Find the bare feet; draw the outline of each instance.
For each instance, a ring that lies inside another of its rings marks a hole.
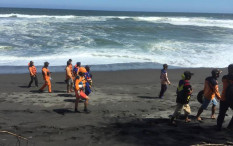
[[[202,121],[201,117],[197,117],[198,122],[199,121]]]
[[[191,119],[187,119],[189,118],[185,119],[185,123],[187,123],[191,122]]]
[[[213,115],[212,114],[211,119],[216,119],[215,115]]]

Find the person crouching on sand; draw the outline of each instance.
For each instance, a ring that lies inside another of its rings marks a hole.
[[[215,119],[215,112],[217,104],[217,100],[214,98],[217,97],[219,99],[221,99],[218,87],[218,83],[217,80],[221,72],[220,70],[216,69],[215,69],[211,71],[212,76],[208,77],[205,79],[204,90],[204,100],[201,106],[198,111],[197,115],[196,116],[197,120],[200,121],[202,120],[200,116],[204,109],[208,109],[207,108],[210,103],[214,104],[212,106],[212,111],[211,118],[214,119]]]
[[[167,84],[171,85],[170,84],[170,81],[169,81],[167,73],[168,65],[167,64],[163,64],[163,70],[162,68],[160,77],[161,83],[161,90],[159,96],[159,98],[163,98],[165,91],[166,93],[167,88]]]
[[[38,87],[37,71],[37,70],[35,66],[34,67],[34,62],[32,61],[30,61],[28,69],[29,69],[31,79],[29,83],[28,88],[30,88],[32,83],[33,83],[33,80],[35,80],[35,86]]]
[[[85,68],[84,67],[80,67],[79,70],[78,76],[76,77],[75,86],[75,93],[76,97],[75,108],[75,112],[79,112],[78,109],[78,105],[80,98],[84,99],[85,100],[84,105],[84,112],[90,113],[88,112],[90,112],[87,108],[88,103],[89,99],[89,97],[84,93],[85,85],[86,87],[85,73],[87,72]]]
[[[182,80],[179,81],[179,84],[177,90],[177,97],[176,101],[177,103],[176,108],[173,114],[171,119],[171,123],[175,125],[176,124],[174,120],[176,120],[174,119],[180,115],[182,109],[184,110],[185,118],[185,122],[189,122],[192,120],[188,118],[188,116],[191,112],[190,105],[189,107],[189,102],[192,92],[193,92],[192,87],[189,81],[190,80],[192,75],[194,74],[189,71],[185,71],[183,75],[182,73]]]
[[[42,72],[43,78],[45,82],[43,86],[39,89],[39,92],[43,92],[43,90],[47,85],[48,87],[48,92],[51,93],[52,92],[51,87],[50,74],[51,74],[48,68],[49,64],[48,62],[44,62],[44,67],[42,68]]]

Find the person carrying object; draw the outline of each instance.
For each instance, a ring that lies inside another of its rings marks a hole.
[[[163,64],[163,70],[162,68],[160,76],[161,84],[161,90],[159,96],[159,98],[163,98],[165,91],[166,93],[167,88],[167,84],[171,85],[170,84],[170,81],[169,81],[167,72],[168,66],[167,64]]]
[[[214,119],[215,119],[215,114],[217,103],[216,96],[219,100],[221,98],[218,87],[218,83],[217,79],[218,79],[221,72],[219,69],[213,69],[211,72],[212,76],[208,77],[205,79],[204,88],[204,100],[201,106],[198,111],[197,115],[196,116],[197,120],[200,121],[202,120],[200,116],[202,114],[203,110],[207,109],[207,108],[210,103],[214,104],[212,106],[212,111],[211,118]]]
[[[43,78],[45,82],[43,86],[39,89],[39,92],[43,92],[44,89],[47,85],[48,87],[48,92],[51,93],[52,92],[51,87],[51,80],[50,82],[51,78],[51,74],[48,68],[49,64],[48,62],[44,62],[44,67],[43,65],[42,72]]]
[[[191,95],[193,91],[192,87],[189,81],[191,78],[193,74],[189,71],[185,71],[182,75],[182,79],[179,82],[177,90],[177,94],[176,103],[177,103],[176,108],[171,118],[171,124],[176,125],[175,118],[177,118],[180,114],[183,108],[185,117],[185,122],[189,122],[192,120],[188,118],[188,116],[191,112],[190,105],[189,107],[189,102]]]
[[[85,100],[84,103],[84,112],[88,113],[90,112],[87,108],[88,103],[89,99],[89,98],[84,92],[84,88],[85,90],[86,84],[85,73],[87,72],[85,68],[84,67],[80,67],[78,76],[76,77],[75,84],[75,93],[76,97],[75,106],[75,112],[81,112],[78,109],[78,105],[81,98]]]
[[[35,86],[38,87],[38,81],[37,74],[37,70],[35,66],[34,67],[34,62],[32,61],[30,61],[28,68],[29,70],[31,79],[29,83],[28,88],[30,88],[32,83],[33,83],[33,80],[35,80]]]

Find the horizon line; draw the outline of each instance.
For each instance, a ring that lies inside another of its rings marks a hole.
[[[183,12],[177,11],[178,12],[172,11],[146,11],[142,11],[126,10],[107,10],[91,9],[76,9],[70,8],[72,9],[66,8],[48,8],[32,7],[4,7],[0,6],[0,8],[4,8],[19,9],[34,9],[55,10],[64,10],[79,11],[97,11],[112,12],[130,12],[134,13],[132,12],[141,13],[186,13],[201,14],[224,14],[233,15],[233,13],[223,12],[225,13],[215,12],[185,12],[181,11]]]

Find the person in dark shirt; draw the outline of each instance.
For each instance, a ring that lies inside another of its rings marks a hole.
[[[230,92],[229,87],[232,86],[233,82],[233,64],[230,64],[228,67],[228,74],[223,76],[222,78],[223,88],[220,101],[219,114],[217,120],[217,129],[219,132],[222,128],[222,124],[223,124],[226,113],[230,106],[230,102],[228,101],[227,100],[227,96],[229,96],[229,95],[228,94],[233,92],[232,89]],[[227,128],[232,129],[233,127],[233,115],[232,118]],[[233,96],[231,95],[230,95],[231,98]]]
[[[193,92],[192,87],[189,81],[190,80],[192,75],[194,74],[189,71],[185,71],[183,75],[182,73],[182,80],[179,81],[179,84],[177,90],[177,95],[176,104],[177,102],[176,108],[172,116],[171,120],[171,124],[174,124],[175,126],[176,122],[174,121],[180,114],[182,109],[184,110],[185,120],[185,122],[189,122],[192,120],[188,118],[188,116],[191,112],[190,105],[189,107],[189,102],[192,92]]]

